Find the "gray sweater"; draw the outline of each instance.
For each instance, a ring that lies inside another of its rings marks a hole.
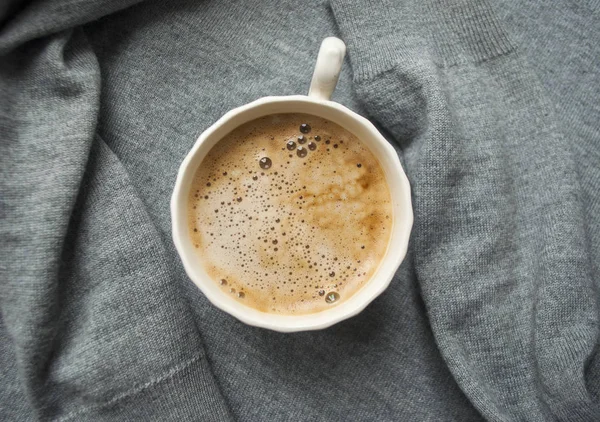
[[[220,1],[188,1],[52,0],[33,2],[7,1],[0,8],[0,420],[393,421],[499,421],[600,420],[600,293],[600,17],[598,0],[521,2],[473,0]],[[179,164],[200,133],[230,109],[266,95],[306,94],[320,40],[329,35],[339,35],[348,44],[348,57],[334,99],[371,119],[397,150],[412,185],[415,220],[409,253],[388,290],[359,315],[324,331],[286,334],[249,327],[213,307],[187,278],[170,239],[169,198]]]

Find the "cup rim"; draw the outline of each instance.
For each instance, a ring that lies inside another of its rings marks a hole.
[[[291,95],[289,96],[267,96],[228,111],[212,125],[202,132],[180,165],[170,203],[172,226],[172,238],[187,275],[202,292],[213,305],[249,325],[281,332],[293,332],[323,329],[356,315],[362,311],[389,286],[395,273],[406,256],[413,220],[413,215],[410,185],[396,152],[392,146],[370,121],[337,102],[301,95]],[[399,239],[390,239],[384,256],[375,273],[367,283],[347,300],[334,308],[310,314],[290,315],[281,315],[262,312],[243,304],[239,304],[235,299],[224,300],[205,286],[206,282],[214,283],[214,281],[200,279],[194,270],[195,264],[191,262],[182,238],[188,232],[187,219],[183,222],[179,217],[179,206],[182,194],[187,198],[188,192],[183,192],[183,186],[188,167],[202,145],[216,131],[236,116],[258,106],[278,102],[299,102],[315,104],[336,109],[364,126],[390,155],[398,172],[399,180],[403,192],[402,213],[402,221],[398,223],[395,215],[393,224],[401,224],[405,227]],[[393,250],[395,254],[393,264],[394,269],[391,274],[383,275],[378,274],[391,249],[391,240],[395,241]],[[377,276],[379,282],[376,289],[372,287],[365,295],[365,287],[371,284]],[[354,299],[353,306],[342,307]],[[358,303],[357,297],[362,297]]]

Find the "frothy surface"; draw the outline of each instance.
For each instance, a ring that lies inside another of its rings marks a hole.
[[[374,156],[355,136],[335,123],[314,116],[302,114],[277,114],[254,120],[235,129],[213,147],[196,172],[189,198],[188,220],[191,236],[199,257],[209,275],[224,290],[243,303],[264,312],[284,314],[304,314],[316,312],[335,306],[351,297],[370,279],[385,254],[393,225],[391,198],[382,169]]]

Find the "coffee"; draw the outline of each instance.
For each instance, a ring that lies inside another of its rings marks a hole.
[[[229,133],[211,149],[196,172],[189,197],[188,220],[191,239],[206,272],[226,292],[244,304],[263,312],[295,315],[319,312],[349,299],[373,276],[386,252],[393,224],[392,203],[384,173],[378,161],[356,136],[335,123],[315,116],[303,114],[276,114],[248,122]]]

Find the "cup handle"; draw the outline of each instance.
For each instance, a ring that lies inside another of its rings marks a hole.
[[[346,51],[346,47],[344,43],[341,39],[334,37],[328,37],[323,40],[318,55],[308,95],[319,100],[329,100],[336,86],[339,76]]]

